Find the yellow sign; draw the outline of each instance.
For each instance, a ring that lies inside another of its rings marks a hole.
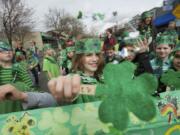
[[[176,18],[180,19],[180,4],[178,4],[173,11],[173,15],[177,17]]]

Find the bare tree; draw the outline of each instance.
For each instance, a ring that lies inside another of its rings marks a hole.
[[[24,2],[21,0],[0,0],[0,22],[1,30],[6,36],[6,37],[11,45],[12,45],[12,40],[14,39],[23,40],[27,32],[29,32],[33,26],[32,16],[33,14],[33,10],[30,8],[26,7]]]
[[[70,32],[73,36],[78,36],[76,35],[81,34],[85,31],[83,31],[84,27],[82,23],[76,18],[72,16],[66,12],[65,11],[64,9],[49,9],[48,13],[46,14],[45,15],[45,23],[46,27],[59,32],[59,33],[63,32],[68,33]]]

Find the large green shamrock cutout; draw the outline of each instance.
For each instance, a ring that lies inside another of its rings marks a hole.
[[[175,71],[171,69],[169,70],[165,73],[163,74],[161,78],[161,82],[162,82],[167,85],[174,88],[179,89],[180,89],[180,71]]]
[[[96,94],[99,95],[107,95],[106,97],[101,104],[99,108],[99,117],[102,122],[107,123],[112,123],[115,128],[119,130],[123,131],[127,128],[129,120],[129,116],[128,112],[131,112],[137,117],[141,120],[145,121],[149,121],[153,119],[156,114],[156,108],[152,98],[151,95],[157,88],[158,82],[157,84],[157,79],[153,75],[146,73],[136,77],[134,74],[136,67],[133,63],[129,62],[124,62],[120,64],[108,64],[105,68],[103,73],[104,77],[104,84],[98,85],[96,90]]]

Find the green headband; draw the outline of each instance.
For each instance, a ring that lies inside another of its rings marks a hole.
[[[11,45],[3,41],[0,41],[0,50],[3,51],[11,51],[12,49]]]
[[[86,53],[84,54],[91,53],[100,53],[101,51],[101,43],[99,39],[96,39],[92,38],[90,39],[84,39],[80,40],[75,43],[75,50],[76,54],[82,54]]]

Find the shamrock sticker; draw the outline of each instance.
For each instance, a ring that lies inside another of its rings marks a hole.
[[[180,89],[180,71],[168,70],[167,72],[163,74],[161,78],[161,82],[162,82],[167,85],[174,88],[179,89]]]
[[[82,109],[79,107],[74,108],[72,111],[71,124],[74,126],[80,125],[78,132],[79,135],[84,135],[83,130],[86,130],[86,133],[89,135],[94,135],[96,132],[97,131],[101,129],[105,132],[107,133],[109,131],[108,126],[108,125],[101,122],[98,118],[98,108],[93,105],[94,104],[88,103],[86,104],[85,105],[84,109]],[[92,117],[89,117],[90,116]]]
[[[38,126],[40,130],[46,130],[48,129],[47,135],[54,135],[61,134],[70,135],[70,132],[69,128],[65,126],[65,122],[66,124],[69,120],[69,114],[65,112],[64,112],[62,108],[57,108],[59,109],[55,109],[53,112],[47,111],[46,111],[42,113],[42,117],[40,121],[39,122]]]
[[[36,123],[35,117],[34,119],[30,114],[29,115],[26,111],[26,113],[24,113],[22,117],[18,118],[14,115],[10,115],[6,121],[6,122],[3,127],[2,132],[3,135],[34,135],[34,132],[30,130],[35,127]]]
[[[149,121],[153,119],[155,117],[156,113],[156,108],[152,98],[151,95],[157,88],[157,79],[153,75],[146,73],[136,77],[134,74],[136,67],[133,63],[129,62],[122,62],[124,63],[113,65],[115,64],[109,64],[105,67],[103,75],[104,75],[104,82],[106,83],[97,86],[96,93],[98,95],[108,95],[103,101],[100,105],[99,110],[99,117],[102,122],[107,123],[112,123],[114,127],[115,128],[119,130],[124,131],[127,127],[130,120],[129,119],[129,112],[131,112],[138,118],[143,121]]]

